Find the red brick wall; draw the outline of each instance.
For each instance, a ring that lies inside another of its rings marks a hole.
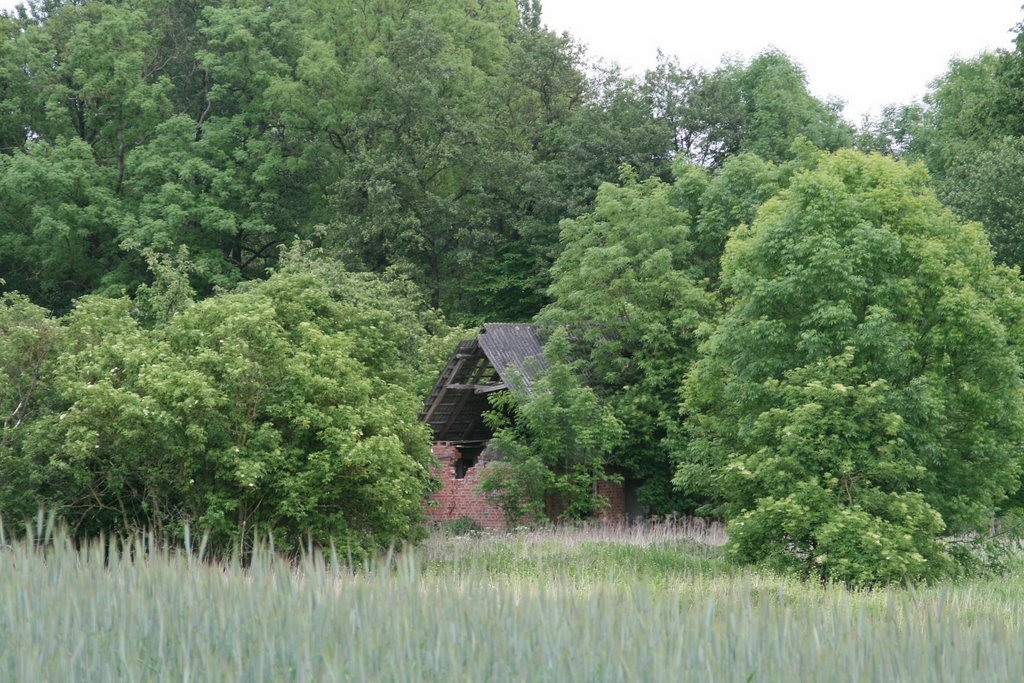
[[[627,522],[628,520],[625,489],[621,483],[606,481],[600,481],[597,486],[597,492],[607,500],[608,504],[601,512],[599,517],[603,522],[619,524]]]
[[[426,515],[433,524],[469,516],[483,529],[504,529],[506,525],[504,516],[500,508],[487,500],[483,493],[476,490],[482,472],[486,467],[492,452],[488,448],[480,455],[477,465],[469,469],[463,479],[455,479],[455,464],[461,455],[453,443],[438,442],[433,445],[432,451],[438,462],[432,474],[442,482],[442,488],[433,495],[433,502],[426,507]]]
[[[438,523],[465,517],[473,519],[481,528],[501,530],[507,526],[501,508],[488,500],[482,492],[475,490],[482,473],[495,454],[488,448],[481,453],[477,465],[469,469],[463,479],[455,479],[455,466],[460,454],[455,445],[447,442],[434,442],[432,452],[437,461],[432,474],[442,482],[442,488],[434,493],[432,503],[425,508],[430,523]],[[597,492],[608,500],[608,504],[598,518],[604,522],[618,524],[628,522],[625,488],[619,483],[604,481],[598,483]],[[547,500],[546,512],[553,519],[559,515],[564,507],[558,505],[558,501]]]

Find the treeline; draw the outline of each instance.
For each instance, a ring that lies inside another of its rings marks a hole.
[[[284,545],[308,535],[376,545],[417,536],[418,504],[427,492],[426,432],[416,425],[417,404],[455,333],[439,312],[451,321],[528,320],[549,300],[550,268],[561,249],[559,221],[588,211],[600,183],[617,178],[624,163],[642,177],[670,178],[677,157],[713,170],[745,150],[779,162],[791,157],[790,141],[800,135],[829,150],[850,143],[853,133],[836,109],[809,96],[799,67],[775,51],[712,71],[684,69],[667,57],[641,80],[586,61],[582,45],[544,29],[538,2],[377,0],[312,2],[56,2],[43,0],[0,19],[0,277],[4,295],[0,515],[17,521],[42,503],[61,512],[81,533],[148,528],[176,534],[188,523],[212,530],[219,544],[256,531],[274,531]]]
[[[550,336],[551,370],[529,400],[504,407],[520,419],[495,425],[509,465],[491,485],[516,504],[558,494],[576,517],[594,513],[593,483],[611,471],[646,481],[641,498],[656,513],[697,510],[729,517],[735,557],[856,583],[925,578],[959,567],[944,537],[968,535],[1011,507],[1021,468],[1020,335],[1024,300],[1016,267],[1024,256],[1016,230],[1024,210],[1024,116],[1018,103],[1024,47],[952,65],[924,102],[890,109],[858,131],[839,116],[840,104],[811,97],[801,67],[776,50],[709,70],[683,67],[667,56],[639,79],[587,59],[583,45],[545,29],[537,0],[85,1],[41,0],[0,19],[0,375],[0,515],[19,520],[44,502],[82,533],[203,528],[221,548],[269,531],[286,547],[310,537],[371,549],[422,534],[420,506],[430,489],[428,434],[415,417],[440,362],[467,327],[485,320],[536,321]]]
[[[506,464],[486,482],[515,517],[536,514],[551,495],[564,500],[568,514],[588,517],[601,507],[594,482],[623,475],[643,482],[639,499],[657,514],[683,510],[720,515],[729,520],[730,554],[740,561],[857,585],[919,580],[997,568],[1017,536],[1024,427],[1021,397],[1021,326],[1024,304],[1018,234],[1024,199],[1014,150],[1022,143],[1016,74],[1024,64],[1024,37],[1013,50],[953,63],[922,103],[893,107],[858,131],[851,149],[826,155],[820,142],[775,128],[775,142],[785,155],[747,149],[709,166],[693,155],[678,155],[672,179],[644,176],[625,166],[618,182],[602,184],[590,211],[562,222],[562,249],[551,269],[550,299],[535,319],[552,338],[547,347],[552,370],[535,384],[534,393],[509,406],[516,419],[494,421]],[[997,517],[1005,531],[989,536]]]
[[[616,180],[620,164],[629,163],[641,176],[668,179],[675,156],[716,168],[729,156],[747,150],[774,162],[788,158],[790,141],[800,134],[827,150],[849,145],[854,131],[837,117],[837,108],[809,97],[801,70],[783,55],[772,52],[709,72],[682,68],[667,58],[640,80],[586,62],[581,45],[542,27],[539,3],[507,0],[342,0],[268,3],[92,0],[85,2],[36,2],[2,21],[0,56],[0,206],[0,269],[8,287],[61,314],[85,293],[130,294],[150,279],[144,250],[167,254],[186,246],[194,267],[190,281],[202,297],[264,275],[277,262],[279,247],[297,237],[314,240],[353,269],[400,273],[421,287],[432,305],[458,321],[527,320],[546,302],[547,272],[559,250],[558,222],[586,210],[600,182]]]

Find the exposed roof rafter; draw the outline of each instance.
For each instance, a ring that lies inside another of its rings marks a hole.
[[[425,404],[421,419],[433,428],[435,440],[462,443],[487,441],[492,434],[481,418],[482,414],[491,408],[487,397],[493,393],[515,387],[529,391],[530,383],[537,372],[546,366],[543,355],[543,345],[533,325],[512,323],[487,323],[475,339],[461,342],[440,374]]]

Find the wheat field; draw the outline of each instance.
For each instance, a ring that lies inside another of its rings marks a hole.
[[[460,537],[435,536],[416,550],[395,553],[354,569],[337,551],[312,552],[299,559],[285,559],[259,547],[246,567],[236,560],[199,560],[199,548],[172,550],[138,538],[125,544],[107,539],[76,547],[64,535],[2,543],[0,550],[0,679],[16,681],[1024,681],[1023,582],[1016,575],[915,589],[858,592],[730,568],[705,530],[668,530],[571,530]]]

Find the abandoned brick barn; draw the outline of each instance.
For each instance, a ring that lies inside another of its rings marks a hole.
[[[512,390],[514,375],[522,378],[521,390],[529,391],[531,379],[544,367],[543,345],[533,325],[514,323],[486,323],[476,337],[460,343],[439,376],[425,403],[421,418],[433,431],[433,453],[436,460],[435,476],[442,482],[442,488],[433,495],[433,504],[427,507],[427,514],[433,524],[468,517],[484,529],[502,529],[506,524],[501,509],[476,488],[487,466],[501,457],[489,445],[493,434],[483,419],[484,413],[490,410],[489,395],[495,392]],[[636,484],[627,479],[621,484],[602,482],[597,490],[609,503],[601,516],[608,521],[623,521],[640,515],[635,493]]]

